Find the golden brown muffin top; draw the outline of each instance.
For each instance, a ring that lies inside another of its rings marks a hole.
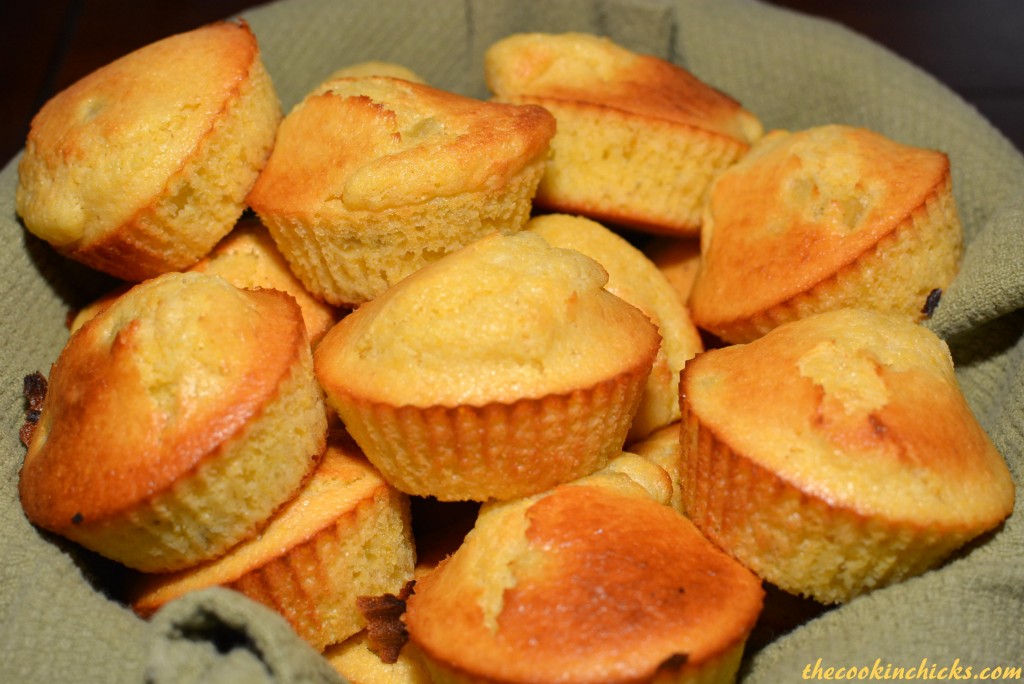
[[[246,23],[221,22],[154,42],[92,72],[47,102],[33,119],[20,169],[17,202],[19,213],[42,219],[26,227],[55,246],[65,247],[97,239],[105,229],[122,224],[151,202],[164,188],[167,181],[211,134],[229,103],[238,97],[259,54],[256,40]]]
[[[548,100],[605,107],[636,115],[690,126],[748,143],[759,139],[763,131],[759,120],[732,98],[706,84],[681,67],[654,56],[637,54],[605,38],[583,33],[525,33],[512,35],[493,44],[485,54],[485,73],[489,88],[499,100],[541,102]]]
[[[904,223],[949,181],[949,161],[943,153],[898,143],[870,130],[830,124],[797,132],[773,131],[755,145],[741,162],[723,172],[713,184],[705,207],[701,238],[702,262],[688,300],[695,320],[703,322],[741,320],[813,287],[856,260]]]
[[[218,277],[195,273],[170,273],[134,287],[72,335],[50,372],[48,393],[21,472],[20,493],[25,512],[32,521],[56,532],[84,520],[97,521],[121,512],[165,490],[197,468],[204,459],[215,458],[221,445],[241,432],[249,421],[258,416],[298,361],[306,340],[300,310],[292,297],[275,290],[250,291],[237,289]]]
[[[555,128],[554,118],[540,107],[508,105],[481,101],[401,79],[383,76],[331,79],[314,90],[286,116],[279,130],[276,145],[264,170],[250,194],[249,202],[256,210],[294,217],[357,211],[375,211],[422,203],[436,197],[500,188],[519,171],[545,153]]]
[[[640,310],[603,289],[608,275],[598,263],[574,250],[552,248],[539,236],[527,232],[483,238],[419,270],[343,319],[323,338],[315,353],[316,373],[328,394],[348,393],[362,398],[400,405],[427,406],[481,405],[567,392],[592,385],[653,361],[660,339],[656,328]]]
[[[984,520],[993,525],[1013,508],[1014,489],[1006,463],[976,420],[958,387],[947,345],[928,329],[894,315],[843,308],[780,326],[754,342],[713,350],[692,359],[682,371],[681,395],[701,424],[735,452],[765,468],[796,487],[835,506],[913,523],[955,526]]]
[[[489,681],[635,682],[649,680],[661,666],[696,668],[742,644],[761,611],[763,594],[758,578],[708,542],[685,517],[642,492],[589,479],[558,487],[545,495],[486,507],[463,546],[431,573],[418,581],[405,617],[412,642],[433,659],[458,672]]]

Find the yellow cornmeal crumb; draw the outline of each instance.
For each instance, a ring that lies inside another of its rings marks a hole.
[[[885,405],[889,397],[889,391],[877,372],[878,361],[866,353],[850,353],[835,341],[826,341],[819,344],[798,360],[799,375],[809,378],[824,390],[824,397],[846,414],[867,414]]]
[[[529,33],[512,35],[493,44],[485,55],[485,77],[498,101],[540,104],[553,113],[558,122],[550,163],[538,189],[536,203],[544,208],[582,215],[656,233],[696,235],[700,227],[702,201],[713,176],[742,157],[763,131],[760,121],[731,98],[706,85],[672,62],[631,52],[606,38],[581,33],[548,34]]]
[[[790,134],[779,130],[770,133],[750,152],[751,163],[759,157],[772,152],[777,145],[791,144],[790,157],[786,163],[786,172],[781,190],[781,201],[787,204],[791,211],[829,231],[841,236],[862,228],[871,211],[887,193],[886,183],[883,179],[871,176],[868,162],[859,151],[844,140],[840,129],[824,127],[817,136],[790,138]],[[764,227],[767,232],[783,232],[787,226],[770,223]],[[785,220],[779,216],[771,215],[775,220]]]
[[[952,360],[945,342],[935,338],[924,329],[909,327],[899,335],[886,335],[883,331],[869,327],[871,322],[855,317],[842,318],[849,326],[813,346],[796,360],[799,375],[810,379],[823,389],[826,405],[834,407],[846,415],[864,417],[886,405],[895,389],[888,387],[880,370],[901,372],[913,369],[926,370],[938,376],[949,377]]]
[[[478,583],[477,600],[482,612],[484,624],[493,635],[498,631],[498,618],[503,610],[505,591],[514,588],[518,581],[517,570],[544,561],[544,555],[531,548],[526,534],[529,524],[524,512],[531,506],[535,499],[531,497],[492,505],[481,511],[474,529],[468,534],[462,546],[465,550],[457,561],[473,570],[464,576]]]

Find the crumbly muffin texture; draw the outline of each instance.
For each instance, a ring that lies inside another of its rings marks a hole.
[[[528,33],[511,35],[493,44],[485,55],[485,77],[497,101],[540,104],[551,111],[558,121],[558,130],[552,142],[552,156],[537,192],[536,204],[553,211],[576,213],[647,232],[694,235],[699,231],[704,194],[716,173],[736,162],[762,134],[761,121],[731,98],[707,85],[676,65],[652,56],[636,54],[604,37],[578,33]]]

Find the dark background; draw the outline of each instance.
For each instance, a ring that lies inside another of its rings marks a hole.
[[[0,165],[4,164],[22,148],[31,116],[49,97],[87,73],[136,48],[172,34],[191,29],[209,21],[230,16],[258,3],[251,0],[46,0],[22,2],[3,0],[0,4],[0,114]],[[971,103],[1019,148],[1024,151],[1024,0],[771,0],[774,4],[835,20],[881,43],[938,78]]]

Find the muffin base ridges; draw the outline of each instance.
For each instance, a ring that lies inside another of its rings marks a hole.
[[[319,215],[280,214],[258,206],[257,212],[296,275],[313,295],[335,306],[353,307],[374,298],[406,276],[441,257],[491,233],[521,231],[529,218],[535,191],[543,173],[546,159],[542,157],[530,163],[501,188],[475,190],[448,197],[436,197],[417,205],[383,209],[378,211],[346,211],[339,201],[327,204]]]
[[[821,497],[805,491],[731,449],[694,415],[684,397],[682,403],[683,420],[680,435],[682,456],[680,474],[684,512],[709,539],[767,581],[792,594],[810,597],[823,603],[843,603],[863,593],[921,573],[935,565],[971,537],[966,532],[936,527],[932,529],[912,522],[892,520],[831,503]]]
[[[349,395],[329,400],[362,450],[390,483],[409,494],[434,497],[442,501],[508,499],[533,494],[594,472],[620,452],[646,383],[646,366],[629,370],[588,388],[507,403],[494,402],[481,406],[394,406]]]
[[[411,536],[411,524],[407,498],[383,484],[372,499],[362,502],[333,526],[320,532],[308,542],[290,549],[286,554],[226,585],[274,609],[285,617],[298,634],[318,650],[343,641],[366,627],[366,623],[356,604],[358,596],[375,596],[387,593],[397,594],[412,576],[415,561]],[[405,538],[404,546],[394,543],[397,538]]]
[[[330,461],[324,463],[332,468],[326,475],[318,471],[300,494],[275,517],[261,535],[233,549],[214,562],[183,573],[153,576],[142,581],[131,601],[133,610],[146,617],[168,602],[189,592],[216,585],[233,589],[269,607],[285,617],[298,634],[319,650],[344,640],[366,627],[366,622],[357,605],[357,597],[397,593],[413,575],[415,560],[409,499],[376,477],[349,481],[344,470],[336,470]]]
[[[552,159],[537,191],[536,205],[565,213],[582,214],[598,220],[631,227],[649,233],[696,236],[700,230],[701,210],[705,195],[715,174],[739,160],[750,149],[747,143],[691,126],[640,117],[606,107],[581,103],[523,98],[521,102],[540,104],[550,109],[559,121],[558,132],[552,142]]]

